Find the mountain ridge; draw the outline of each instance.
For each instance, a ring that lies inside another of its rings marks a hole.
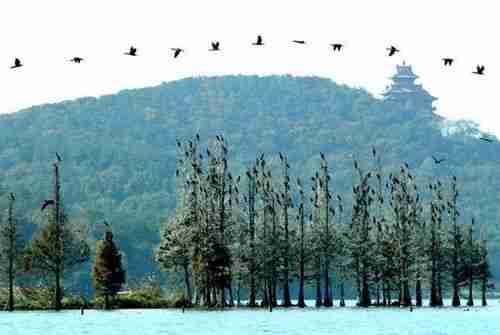
[[[229,143],[231,169],[240,174],[261,152],[273,157],[280,151],[287,152],[292,168],[292,174],[307,179],[317,165],[320,151],[325,153],[333,168],[332,184],[335,193],[349,193],[352,179],[352,154],[368,168],[371,147],[376,147],[381,154],[386,168],[390,171],[406,161],[421,179],[457,174],[463,188],[464,222],[474,215],[479,223],[486,221],[496,239],[500,234],[494,224],[500,217],[496,204],[500,199],[500,185],[495,172],[500,166],[499,143],[486,144],[469,135],[466,130],[443,136],[441,123],[446,119],[438,115],[406,106],[384,102],[362,89],[339,85],[328,78],[284,76],[240,76],[186,78],[146,88],[123,90],[115,94],[83,98],[36,106],[15,113],[0,115],[0,184],[4,192],[14,191],[18,196],[20,209],[27,220],[36,222],[38,204],[50,191],[50,166],[56,151],[63,155],[62,176],[64,197],[71,216],[89,224],[94,238],[101,236],[98,223],[105,218],[112,222],[129,267],[131,276],[139,278],[145,273],[157,270],[152,256],[159,239],[159,228],[174,209],[175,139],[189,139],[196,133],[200,133],[204,147],[217,134],[223,134]],[[432,162],[431,155],[447,158],[439,169]]]

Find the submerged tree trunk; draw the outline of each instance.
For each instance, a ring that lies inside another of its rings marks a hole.
[[[110,310],[109,294],[106,293],[105,296],[105,310]]]
[[[482,306],[487,306],[486,292],[487,290],[487,277],[485,276],[483,276],[481,288]]]
[[[340,285],[340,307],[345,307],[346,304],[345,303],[344,294],[345,296],[344,291],[344,282],[341,282]]]
[[[420,277],[417,277],[416,286],[416,300],[415,305],[418,307],[422,307],[422,296],[421,281]]]
[[[317,307],[321,307],[322,305],[321,283],[320,273],[322,273],[319,270],[318,271],[315,277],[316,283],[316,297],[315,306]],[[318,263],[319,263],[319,258],[318,256],[317,262]],[[318,268],[319,268],[319,265],[317,264]]]

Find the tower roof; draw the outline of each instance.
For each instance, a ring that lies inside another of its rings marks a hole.
[[[396,65],[396,68],[397,72],[390,78],[394,81],[398,80],[399,79],[409,79],[414,80],[418,78],[413,72],[411,65],[406,65],[405,61],[403,61],[402,65]]]
[[[411,65],[408,65],[403,61],[402,65],[396,65],[396,73],[391,77],[392,83],[382,95],[384,96],[384,100],[400,101],[404,101],[410,98],[412,99],[416,98],[422,101],[430,101],[431,102],[438,99],[431,95],[423,88],[421,84],[415,84],[414,82],[418,77],[413,71]]]

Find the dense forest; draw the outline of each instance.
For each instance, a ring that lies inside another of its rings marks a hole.
[[[474,125],[466,122],[450,123],[430,111],[416,109],[410,105],[387,103],[374,98],[364,90],[340,86],[327,79],[283,76],[229,76],[213,78],[191,78],[163,84],[157,87],[123,91],[115,95],[82,99],[37,107],[0,117],[0,183],[3,208],[8,208],[8,192],[15,192],[17,211],[26,223],[24,234],[30,235],[42,220],[40,205],[52,189],[51,166],[56,151],[62,154],[61,189],[67,215],[89,227],[93,239],[102,238],[104,221],[109,222],[122,251],[128,279],[134,280],[159,271],[154,252],[160,244],[160,230],[176,212],[176,173],[177,158],[176,139],[189,139],[197,132],[204,142],[222,133],[231,149],[228,154],[233,175],[242,175],[263,152],[269,160],[279,160],[277,152],[285,152],[290,163],[289,174],[307,181],[319,165],[321,151],[329,163],[333,193],[345,195],[345,208],[352,208],[353,198],[352,186],[357,175],[352,166],[354,158],[362,164],[370,162],[372,147],[380,153],[380,165],[388,173],[398,171],[405,161],[419,183],[426,184],[435,179],[446,179],[455,174],[459,191],[460,222],[465,225],[474,217],[477,223],[487,227],[493,274],[500,273],[498,241],[499,197],[500,146],[497,142],[486,143],[478,139],[479,132]],[[87,279],[68,283],[68,289],[90,289],[89,268],[79,274]],[[437,165],[431,156],[446,159]]]

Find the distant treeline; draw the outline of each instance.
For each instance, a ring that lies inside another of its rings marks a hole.
[[[333,285],[339,288],[340,306],[344,306],[344,288],[346,284],[356,286],[359,306],[381,305],[422,306],[423,295],[429,295],[431,306],[442,306],[444,293],[452,292],[453,306],[460,306],[460,289],[467,287],[467,305],[473,305],[474,284],[480,286],[482,305],[486,305],[489,273],[487,242],[483,231],[473,222],[461,222],[457,202],[459,194],[457,179],[453,176],[444,180],[431,180],[426,186],[417,183],[408,165],[403,163],[398,173],[385,174],[378,153],[372,148],[373,160],[364,166],[353,158],[355,177],[352,182],[352,206],[347,209],[342,194],[336,194],[327,157],[321,152],[319,165],[308,180],[300,180],[290,175],[290,163],[285,152],[269,159],[261,154],[242,176],[232,176],[228,159],[229,149],[225,139],[219,135],[203,151],[200,146],[200,136],[183,143],[177,141],[176,178],[176,211],[162,229],[160,246],[156,251],[157,261],[168,276],[167,288],[174,290],[182,286],[181,306],[225,307],[246,304],[252,307],[292,306],[292,298],[297,298],[299,307],[305,307],[305,286],[313,286],[316,293],[315,306],[333,306],[332,290]],[[63,159],[58,155],[53,167],[53,189],[51,197],[40,204],[44,220],[29,242],[22,238],[15,210],[16,196],[9,193],[8,206],[0,224],[0,270],[8,285],[7,309],[13,310],[16,281],[19,275],[31,277],[26,282],[49,286],[52,290],[53,307],[57,310],[63,308],[64,280],[92,258],[87,227],[76,220],[70,220],[64,209],[59,174]],[[110,225],[105,221],[106,230],[104,238],[97,243],[92,275],[94,287],[103,305],[108,308],[126,280],[120,252],[114,243]],[[298,297],[291,297],[290,286],[292,282],[299,282]]]

